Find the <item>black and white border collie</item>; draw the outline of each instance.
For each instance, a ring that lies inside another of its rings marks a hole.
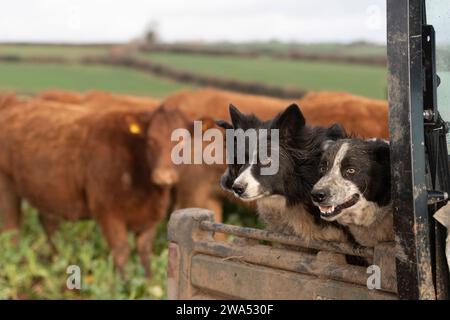
[[[364,246],[373,246],[380,242],[394,240],[393,223],[393,213],[391,205],[389,146],[388,142],[381,140],[342,139],[337,141],[328,141],[323,144],[324,152],[320,163],[319,170],[322,177],[315,185],[311,194],[314,203],[320,208],[321,218],[327,221],[336,221],[342,225],[347,227],[356,242]]]
[[[244,115],[235,107],[230,104],[230,113],[232,124],[222,121],[217,121],[218,125],[226,129],[238,130],[259,129],[278,129],[279,141],[276,152],[278,152],[278,172],[272,175],[261,175],[261,169],[270,164],[271,160],[270,156],[263,160],[259,159],[258,152],[247,158],[245,164],[239,164],[235,161],[229,165],[221,180],[222,187],[244,201],[256,201],[257,211],[265,224],[268,230],[302,237],[306,239],[312,239],[343,242],[348,241],[345,228],[334,222],[330,222],[320,219],[320,213],[317,207],[312,203],[310,193],[314,184],[318,181],[319,177],[318,167],[322,152],[321,146],[324,141],[342,138],[345,134],[341,126],[335,125],[328,128],[306,126],[304,117],[298,106],[293,104],[273,119],[268,121],[262,121],[254,115]],[[273,153],[271,142],[267,141],[267,148]],[[258,136],[257,150],[261,144]],[[234,146],[241,149],[246,146]]]

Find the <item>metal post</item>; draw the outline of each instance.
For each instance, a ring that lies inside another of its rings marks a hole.
[[[429,223],[428,219],[425,150],[424,143],[422,52],[422,22],[423,4],[421,0],[387,0],[388,50],[390,123],[392,190],[394,213],[394,222],[397,246],[397,259],[396,263],[398,292],[401,299],[435,299],[435,292],[433,284],[430,250]]]

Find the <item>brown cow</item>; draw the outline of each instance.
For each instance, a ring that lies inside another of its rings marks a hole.
[[[18,229],[20,214],[20,198],[26,199],[37,209],[44,228],[50,240],[53,233],[62,219],[71,220],[93,218],[99,223],[113,254],[115,265],[122,271],[129,255],[127,231],[132,231],[137,237],[137,250],[147,274],[150,275],[150,256],[156,224],[165,216],[169,202],[171,185],[178,181],[178,173],[170,158],[172,146],[168,143],[173,129],[189,127],[189,122],[182,112],[161,107],[153,112],[138,110],[112,110],[108,112],[94,112],[88,108],[35,100],[31,102],[7,106],[0,109],[0,209],[4,222],[3,229]]]
[[[267,120],[274,117],[288,105],[294,102],[299,105],[307,121],[311,125],[327,126],[334,123],[339,123],[348,131],[364,138],[378,137],[387,139],[389,135],[388,128],[388,106],[387,101],[366,98],[343,92],[313,92],[300,99],[280,99],[269,97],[244,94],[207,88],[190,91],[182,91],[172,95],[164,100],[164,104],[168,107],[177,107],[188,115],[192,119],[198,119],[209,116],[215,119],[221,119],[230,120],[228,108],[231,103],[238,106],[244,115],[254,113],[262,120]]]
[[[254,113],[263,120],[272,118],[284,109],[286,105],[295,102],[299,105],[309,124],[326,126],[338,122],[348,131],[364,138],[375,137],[388,139],[388,106],[386,101],[366,98],[343,92],[313,92],[300,99],[280,99],[269,97],[245,94],[209,88],[202,89],[181,91],[172,95],[165,99],[164,103],[168,108],[177,107],[182,111],[192,120],[207,118],[229,120],[228,105],[232,103],[239,106],[245,114]],[[128,107],[146,107],[152,109],[157,107],[159,101],[151,98],[114,94],[102,91],[92,91],[83,95],[75,92],[54,90],[49,90],[42,93],[37,97],[47,100],[62,102],[97,105],[95,106],[117,105]]]
[[[172,204],[174,208],[196,207],[206,207],[217,213],[216,221],[221,221],[222,203],[222,197],[229,196],[221,191],[218,183],[218,179],[224,170],[222,166],[212,166],[208,167],[193,164],[193,165],[180,166],[181,176],[180,183],[176,185],[174,193],[175,197]],[[150,98],[128,96],[99,91],[92,91],[83,95],[75,92],[52,90],[41,92],[37,99],[42,100],[56,101],[63,103],[78,100],[78,104],[89,107],[93,107],[98,110],[124,109],[122,110],[142,108],[152,111],[157,107],[155,100]],[[188,111],[190,120],[203,120],[206,124],[205,129],[215,126],[213,119],[202,114],[196,114],[195,108],[189,108],[184,111]],[[211,189],[216,190],[218,197],[210,197]],[[199,184],[194,188],[191,181],[195,181]],[[177,106],[170,106],[169,109],[177,109]],[[201,181],[198,181],[198,177],[202,177]]]
[[[84,100],[84,95],[81,93],[75,92],[56,89],[49,89],[40,93],[37,97],[44,100],[71,104],[79,104],[83,102]]]
[[[19,101],[14,93],[9,93],[11,94],[4,94],[0,95],[0,108],[2,108],[10,105],[13,104],[19,103]]]
[[[63,103],[89,105],[87,106],[92,106],[102,109],[107,107],[108,111],[112,107],[136,108],[139,107],[146,108],[150,110],[154,110],[160,105],[160,101],[152,98],[131,96],[127,95],[116,94],[104,91],[89,91],[84,94],[76,92],[52,89],[41,92],[37,97],[38,99]]]
[[[308,124],[315,125],[328,126],[338,122],[349,132],[357,135],[363,138],[371,138],[376,137],[385,139],[389,139],[388,114],[388,105],[387,101],[367,98],[353,95],[343,92],[314,92],[308,94],[298,101],[302,111],[305,116]]]

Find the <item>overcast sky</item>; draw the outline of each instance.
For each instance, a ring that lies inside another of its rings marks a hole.
[[[386,35],[385,0],[226,0],[77,0],[11,0],[3,1],[0,12],[0,41],[67,42],[111,42],[126,41],[142,34],[150,22],[156,23],[158,32],[162,40],[170,42],[190,40],[213,41],[244,41],[277,39],[283,41],[321,42],[326,41],[348,42],[358,40],[365,40],[384,43]]]

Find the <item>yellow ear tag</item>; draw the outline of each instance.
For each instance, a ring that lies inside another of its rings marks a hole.
[[[141,134],[142,132],[142,130],[140,126],[136,123],[131,123],[129,127],[130,134],[131,133],[135,135]]]

